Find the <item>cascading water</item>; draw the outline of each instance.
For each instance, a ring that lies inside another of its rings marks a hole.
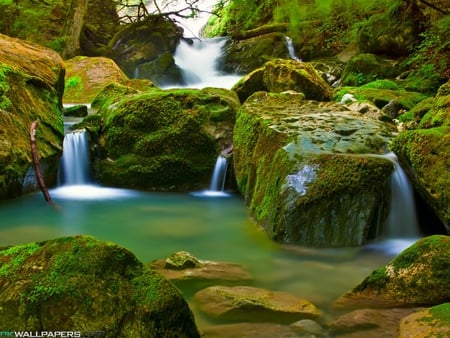
[[[63,154],[60,163],[60,170],[58,174],[58,188],[52,190],[51,195],[60,199],[74,199],[78,200],[105,199],[124,197],[129,197],[137,194],[129,190],[101,187],[92,183],[90,171],[89,140],[85,130],[78,130],[66,132],[63,143]]]
[[[210,186],[208,190],[193,192],[192,195],[200,197],[226,197],[231,196],[225,190],[226,178],[228,167],[228,162],[227,158],[220,154],[217,158],[215,165],[210,183]]]
[[[210,185],[210,191],[224,191],[225,189],[226,175],[228,166],[228,162],[226,158],[221,155],[219,155],[216,161],[215,167],[213,173],[213,174]]]
[[[60,164],[60,170],[58,180],[60,185],[77,185],[89,183],[90,177],[89,169],[90,165],[87,133],[83,130],[78,130],[67,133],[64,138],[63,145],[63,153]]]
[[[411,185],[395,154],[391,152],[385,156],[394,163],[394,171],[391,178],[391,199],[389,215],[385,223],[383,234],[386,238],[410,238],[414,239],[419,237],[419,227],[416,212],[412,186]]]
[[[186,84],[185,87],[196,88],[213,87],[226,88],[230,88],[242,77],[238,75],[224,74],[217,70],[218,60],[222,54],[222,50],[227,38],[214,38],[212,39],[192,39],[192,44],[182,40],[179,45],[174,56],[175,62],[182,70],[184,80]]]
[[[292,40],[290,37],[286,36],[285,35],[286,44],[289,54],[291,58],[292,59],[301,62],[302,60],[296,56],[296,55]]]

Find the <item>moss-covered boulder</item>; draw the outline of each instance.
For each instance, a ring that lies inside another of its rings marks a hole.
[[[342,296],[335,304],[340,307],[393,307],[416,306],[427,306],[441,304],[450,300],[450,294],[447,287],[450,280],[450,236],[434,235],[419,240],[401,253],[385,266],[374,271],[352,290]]]
[[[344,95],[349,94],[356,100],[360,102],[370,101],[377,107],[385,112],[385,118],[380,116],[381,119],[397,117],[393,114],[389,114],[386,109],[387,105],[395,102],[397,114],[409,111],[422,101],[428,98],[428,97],[420,93],[408,91],[404,89],[394,81],[388,80],[376,80],[358,87],[344,86],[338,89],[334,94],[334,99],[339,102],[342,102]]]
[[[177,26],[171,21],[162,16],[150,16],[142,20],[125,26],[113,37],[109,43],[109,47],[112,51],[112,57],[129,78],[135,77],[137,67],[142,64],[157,60],[166,53],[173,54],[182,36],[182,29]]]
[[[39,123],[36,134],[37,143],[44,179],[49,185],[55,182],[56,176],[56,170],[62,149],[62,142],[64,134],[62,116],[62,98],[64,87],[64,65],[59,55],[52,50],[24,41],[0,35],[0,198],[17,196],[21,193],[37,187],[34,172],[31,168],[32,163],[31,158],[29,130],[32,122],[37,119]]]
[[[450,303],[446,303],[438,305],[419,311],[418,311],[403,318],[400,323],[398,331],[398,338],[407,338],[409,337],[422,338],[446,337],[450,336]]]
[[[66,68],[65,89],[63,99],[64,103],[90,103],[97,95],[103,87],[111,83],[125,81],[129,79],[111,58],[99,57],[92,57],[78,56],[65,61]]]
[[[141,189],[174,190],[183,190],[203,186],[209,179],[218,153],[231,144],[235,113],[239,106],[238,98],[234,92],[223,89],[206,88],[201,90],[197,89],[152,90],[119,97],[113,94],[113,99],[103,99],[104,103],[99,110],[98,115],[101,125],[97,137],[99,141],[101,157],[97,160],[95,165],[100,182],[109,185]]]
[[[193,316],[179,290],[158,273],[146,267],[129,251],[117,245],[99,241],[87,236],[74,236],[8,247],[0,249],[0,325],[11,330],[59,331],[63,330],[94,331],[104,331],[107,337],[199,337]]]
[[[327,103],[304,100],[301,95],[258,92],[249,97],[238,112],[233,138],[235,171],[238,187],[257,222],[264,226],[270,237],[280,242],[324,246],[342,246],[359,245],[375,234],[382,223],[386,205],[386,185],[393,168],[392,162],[369,154],[384,154],[392,131],[381,122],[350,111],[338,103]]]
[[[373,54],[367,53],[359,54],[351,58],[346,64],[341,77],[341,84],[349,86],[359,86],[380,79],[393,79],[400,74],[402,70],[396,62],[382,58]]]
[[[264,91],[278,93],[291,90],[303,93],[306,99],[321,101],[329,101],[332,96],[331,86],[323,79],[310,63],[300,62],[293,60],[276,59],[265,63],[264,66],[255,70],[241,79],[232,89],[237,92],[239,99],[243,102],[252,94],[258,91]]]
[[[412,170],[407,171],[416,189],[433,209],[446,227],[450,231],[450,140],[450,82],[448,82],[439,88],[438,93],[432,102],[426,106],[428,109],[419,122],[419,128],[414,130],[407,130],[401,133],[393,140],[392,147],[404,164]]]

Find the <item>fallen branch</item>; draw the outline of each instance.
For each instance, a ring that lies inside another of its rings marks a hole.
[[[36,129],[38,124],[38,120],[32,122],[30,129],[30,138],[31,152],[33,164],[38,184],[47,202],[53,205],[53,202],[49,193],[47,189],[41,172],[37,147],[36,142]]]

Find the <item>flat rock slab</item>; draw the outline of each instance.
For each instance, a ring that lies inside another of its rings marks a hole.
[[[310,318],[317,318],[320,314],[316,307],[308,301],[288,293],[273,291],[247,286],[237,286],[233,287],[221,286],[214,286],[202,290],[196,293],[194,297],[194,305],[198,306],[199,310],[214,318],[231,321],[253,322],[291,323],[301,319]]]

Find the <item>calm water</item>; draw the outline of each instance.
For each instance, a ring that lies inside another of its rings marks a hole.
[[[405,244],[401,242],[384,243],[392,252],[375,247],[336,249],[317,249],[282,246],[274,243],[268,239],[263,231],[250,221],[247,210],[241,197],[234,195],[218,198],[197,197],[191,194],[165,193],[148,193],[126,190],[101,188],[86,186],[74,188],[70,186],[51,190],[51,194],[58,207],[47,205],[39,192],[11,201],[0,202],[0,246],[36,241],[77,234],[89,234],[100,240],[111,241],[128,248],[144,262],[167,257],[175,251],[186,250],[201,259],[225,261],[243,264],[256,279],[253,285],[280,291],[286,291],[309,300],[325,312],[336,298],[357,284],[374,269],[388,262]]]

